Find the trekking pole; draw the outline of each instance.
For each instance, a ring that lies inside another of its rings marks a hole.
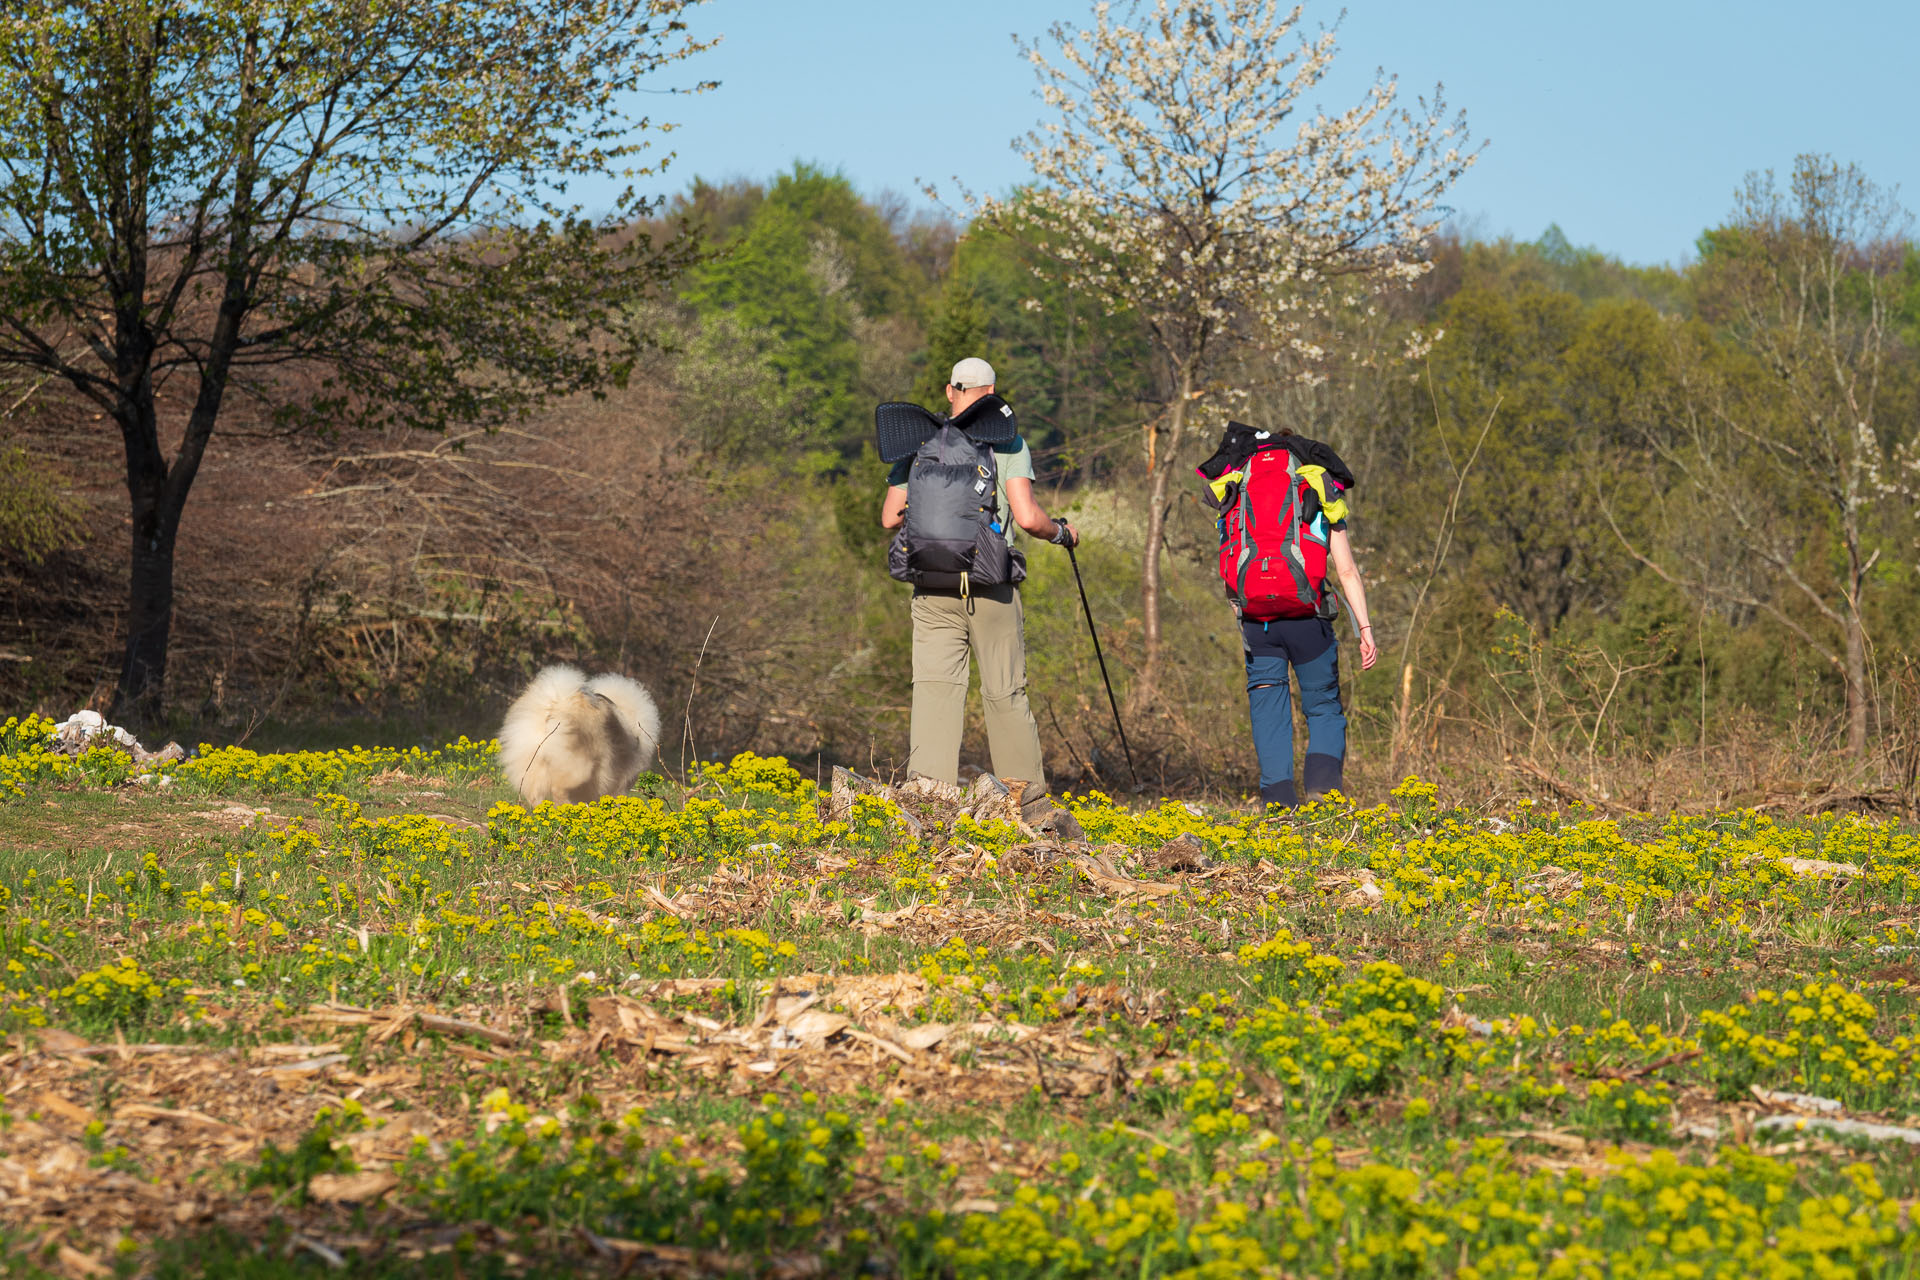
[[[1063,544],[1067,550],[1081,601],[1117,731],[1128,764],[1130,776],[1138,787],[1139,781],[1108,673],[1075,554],[1073,542],[1070,538]]]

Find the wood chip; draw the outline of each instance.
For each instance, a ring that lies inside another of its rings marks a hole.
[[[939,1023],[928,1023],[917,1026],[903,1029],[894,1038],[904,1047],[917,1051],[928,1049],[946,1039],[953,1029],[950,1025]]]
[[[505,1047],[511,1047],[520,1044],[520,1037],[510,1032],[463,1019],[428,1013],[419,1013],[417,1017],[421,1028],[444,1033],[466,1035]]]
[[[1165,842],[1148,859],[1151,866],[1169,872],[1204,872],[1214,867],[1215,861],[1208,853],[1205,843],[1191,833],[1184,833]]]
[[[1862,873],[1861,867],[1853,863],[1797,857],[1782,857],[1773,860],[1795,875],[1821,877],[1859,877]]]
[[[699,895],[683,893],[677,897],[668,896],[661,888],[650,885],[645,888],[644,896],[651,905],[680,919],[694,919],[706,909],[706,899]]]
[[[124,1057],[139,1055],[170,1055],[224,1054],[230,1051],[212,1046],[185,1044],[119,1044],[103,1046],[96,1045],[67,1051],[68,1056],[83,1057],[101,1057],[109,1055]]]
[[[843,1033],[856,1041],[871,1045],[907,1064],[912,1065],[914,1060],[912,1053],[893,1042],[849,1026]]]
[[[254,1052],[266,1057],[285,1058],[303,1058],[338,1052],[342,1047],[337,1041],[318,1044],[269,1044],[257,1046]]]
[[[88,1040],[64,1028],[43,1028],[38,1033],[39,1045],[44,1051],[59,1053],[73,1053],[88,1049],[92,1046]]]
[[[308,1184],[309,1197],[324,1202],[352,1202],[363,1203],[375,1200],[399,1184],[397,1178],[391,1172],[364,1170],[346,1174],[320,1174],[313,1177]]]
[[[807,1009],[789,1021],[782,1024],[779,1029],[798,1041],[817,1046],[849,1026],[851,1021],[848,1017],[818,1009]]]
[[[349,1056],[342,1053],[334,1053],[290,1063],[264,1066],[250,1069],[250,1073],[256,1075],[279,1074],[301,1074],[317,1072],[331,1066],[346,1062]]]
[[[868,1022],[865,1029],[871,1034],[915,1052],[922,1052],[947,1039],[955,1029],[951,1026],[943,1023],[929,1023],[904,1028],[890,1018],[877,1018]]]
[[[1837,1114],[1844,1110],[1843,1103],[1838,1100],[1815,1095],[1766,1089],[1756,1084],[1750,1087],[1750,1092],[1755,1099],[1768,1106],[1789,1107],[1801,1111]]]
[[[62,1267],[71,1273],[83,1276],[110,1276],[114,1274],[111,1268],[101,1263],[89,1255],[82,1253],[68,1245],[62,1244],[58,1249],[57,1258]]]
[[[912,920],[921,910],[924,904],[915,901],[905,908],[890,912],[877,912],[869,908],[862,908],[861,923],[868,933],[878,930],[898,928]]]
[[[1562,1131],[1545,1129],[1503,1131],[1500,1136],[1512,1139],[1527,1139],[1562,1150],[1573,1152],[1584,1152],[1589,1145],[1587,1140],[1579,1135]]]
[[[376,1010],[336,1004],[316,1004],[300,1016],[300,1020],[350,1025],[374,1025],[380,1028],[374,1035],[374,1043],[381,1043],[399,1034],[411,1025],[445,1034],[467,1035],[506,1047],[518,1045],[521,1039],[515,1034],[464,1019],[407,1008]]]
[[[177,1121],[198,1124],[230,1131],[239,1131],[241,1127],[197,1111],[162,1107],[143,1104],[128,1104],[115,1109],[114,1118],[139,1118]]]
[[[90,1124],[94,1118],[93,1114],[60,1095],[51,1091],[42,1091],[34,1097],[33,1102],[41,1111],[80,1125]]]
[[[1139,880],[1121,874],[1109,865],[1102,865],[1101,861],[1087,856],[1073,858],[1072,863],[1097,888],[1104,892],[1121,896],[1161,897],[1181,893],[1182,884]]]
[[[312,1253],[319,1258],[331,1269],[345,1269],[346,1259],[340,1252],[321,1242],[303,1235],[294,1235],[288,1242],[289,1249],[302,1249]]]
[[[897,972],[885,974],[843,975],[832,979],[831,1001],[844,1008],[857,1021],[864,1021],[868,1012],[890,1007],[904,1013],[926,1002],[927,980],[919,973]]]

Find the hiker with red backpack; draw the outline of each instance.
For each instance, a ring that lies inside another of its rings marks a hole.
[[[1252,730],[1260,769],[1260,800],[1288,808],[1341,787],[1345,752],[1346,723],[1339,690],[1338,644],[1332,623],[1343,595],[1359,639],[1362,670],[1372,668],[1378,657],[1362,582],[1346,532],[1347,494],[1356,484],[1352,472],[1330,447],[1284,430],[1273,432],[1230,422],[1218,450],[1196,470],[1207,483],[1206,499],[1219,514],[1219,574],[1241,624]],[[1289,667],[1298,681],[1308,733],[1300,785],[1295,782]],[[1339,590],[1329,593],[1328,568],[1339,581]]]

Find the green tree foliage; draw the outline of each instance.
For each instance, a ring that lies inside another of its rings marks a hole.
[[[1465,458],[1479,445],[1481,450],[1464,489],[1459,544],[1492,598],[1512,608],[1545,635],[1572,614],[1612,603],[1634,567],[1598,509],[1599,477],[1624,474],[1646,479],[1634,450],[1633,430],[1647,420],[1664,356],[1659,317],[1645,302],[1614,298],[1585,306],[1576,295],[1525,285],[1509,296],[1475,285],[1454,296],[1440,313],[1445,335],[1428,362],[1431,418],[1422,434],[1427,462]],[[1430,489],[1405,512],[1427,521],[1436,517],[1436,492]]]
[[[717,260],[698,270],[686,296],[702,317],[715,317],[702,353],[734,352],[745,346],[774,373],[779,392],[773,420],[758,424],[753,439],[794,444],[827,444],[851,434],[860,414],[854,395],[861,360],[852,325],[856,313],[847,292],[848,277],[833,238],[809,225],[790,209],[764,203]]]
[[[1027,228],[1019,221],[1016,203],[996,224],[975,224],[957,246],[928,344],[917,396],[937,409],[945,404],[941,389],[953,363],[967,355],[982,355],[994,365],[1000,390],[1014,406],[1030,444],[1091,480],[1096,460],[1132,445],[1156,395],[1149,337],[1139,317],[1125,311],[1113,314],[1046,275]]]
[[[844,175],[826,172],[812,165],[797,164],[792,171],[778,176],[766,194],[766,206],[786,212],[815,231],[831,237],[831,247],[838,260],[834,270],[845,278],[844,288],[857,311],[866,316],[918,315],[927,283],[916,274],[899,239],[875,205],[861,198]]]
[[[129,624],[117,695],[121,714],[150,719],[160,711],[173,611],[174,548],[188,494],[236,386],[267,398],[284,426],[489,424],[524,415],[540,399],[622,378],[645,342],[632,323],[634,304],[687,257],[656,250],[649,237],[610,234],[640,208],[630,197],[607,223],[590,223],[557,196],[572,178],[636,171],[646,123],[628,114],[632,84],[698,48],[679,21],[684,0],[590,0],[583,4],[367,3],[362,0],[27,0],[0,13],[0,361],[54,377],[93,401],[124,443],[131,521]]]
[[[1467,246],[1462,271],[1462,285],[1491,284],[1497,276],[1508,290],[1530,285],[1572,294],[1583,302],[1635,297],[1668,312],[1684,304],[1684,281],[1678,273],[1666,267],[1635,267],[1620,262],[1594,248],[1574,246],[1557,224],[1551,225],[1532,243],[1501,242]]]
[[[62,489],[57,479],[37,464],[22,447],[0,445],[0,553],[13,552],[31,564],[41,563],[48,554],[77,545],[84,536],[78,503]]]
[[[1009,393],[1017,377],[1010,368],[1002,371],[1008,361],[989,340],[989,316],[972,281],[956,272],[941,292],[939,306],[928,334],[922,370],[912,398],[927,407],[945,412],[945,391],[953,366],[966,357],[982,357],[994,366],[997,379],[1008,385],[996,387]]]
[[[751,436],[710,436],[714,443],[737,449],[753,441],[853,449],[867,430],[872,404],[863,402],[884,362],[889,336],[876,331],[881,320],[898,319],[913,331],[908,346],[918,346],[918,318],[926,283],[915,271],[902,244],[875,207],[860,198],[845,177],[800,164],[757,195],[697,187],[688,206],[736,226],[717,256],[695,272],[683,296],[695,313],[705,341],[693,342],[695,358],[724,366],[761,361],[779,387],[775,409]]]
[[[1910,244],[1905,247],[1902,259],[1897,317],[1903,340],[1909,347],[1920,348],[1920,249]]]
[[[1779,409],[1771,378],[1699,305],[1716,268],[1710,260],[1686,271],[1626,266],[1551,231],[1535,242],[1441,240],[1422,287],[1400,297],[1356,296],[1300,332],[1328,352],[1323,379],[1301,380],[1251,345],[1220,357],[1250,420],[1328,439],[1360,469],[1355,530],[1389,656],[1405,650],[1439,722],[1502,723],[1512,749],[1590,769],[1615,752],[1689,746],[1718,736],[1739,710],[1790,719],[1816,688],[1837,696],[1843,684],[1770,616],[1665,579],[1638,557],[1692,565],[1721,584],[1763,594],[1771,589],[1730,522],[1716,517],[1654,440],[1683,420],[1688,386],[1740,387],[1743,399],[1725,403],[1738,422],[1767,422]],[[930,297],[913,395],[937,409],[948,368],[962,355],[986,356],[1055,481],[1066,485],[1091,539],[1083,561],[1127,689],[1144,655],[1130,562],[1143,536],[1126,503],[1137,495],[1139,426],[1158,409],[1151,344],[1136,315],[1108,314],[1045,278],[1029,241],[1007,217],[967,228]],[[899,708],[904,641],[875,514],[885,469],[870,455],[845,452],[829,490],[831,543],[795,555],[809,572],[825,561],[861,601],[848,642],[863,656],[862,701],[886,724]],[[1235,640],[1208,561],[1213,526],[1182,508],[1173,517],[1169,635],[1186,660],[1166,689],[1187,716],[1237,703],[1232,670]],[[1036,705],[1058,709],[1068,736],[1083,732],[1078,613],[1064,607],[1051,628],[1058,569],[1040,548],[1027,589]],[[1462,468],[1457,530],[1427,606],[1415,619],[1410,607]],[[1359,678],[1357,734],[1383,706],[1392,722],[1400,671],[1381,669]],[[1821,520],[1758,470],[1746,488],[1791,528]],[[772,199],[706,189],[696,198],[745,229]],[[1893,636],[1902,624],[1896,596],[1883,591],[1878,634]],[[1408,365],[1402,355],[1413,333],[1440,334],[1423,363]],[[1888,363],[1888,397],[1912,379],[1911,353]],[[1910,558],[1889,547],[1875,572],[1911,576]],[[860,315],[862,322],[915,324],[914,314]],[[1824,564],[1832,548],[1801,536],[1804,553]],[[915,250],[896,224],[892,243],[910,265]],[[787,251],[795,257],[822,234],[816,226]],[[1818,620],[1786,601],[1802,628]],[[862,415],[877,394],[854,394]]]

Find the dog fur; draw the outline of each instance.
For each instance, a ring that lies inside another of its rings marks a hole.
[[[499,733],[499,762],[508,780],[528,803],[582,803],[627,790],[654,758],[658,742],[659,712],[649,692],[634,680],[607,673],[590,679],[576,667],[555,664],[541,671],[509,709]]]

